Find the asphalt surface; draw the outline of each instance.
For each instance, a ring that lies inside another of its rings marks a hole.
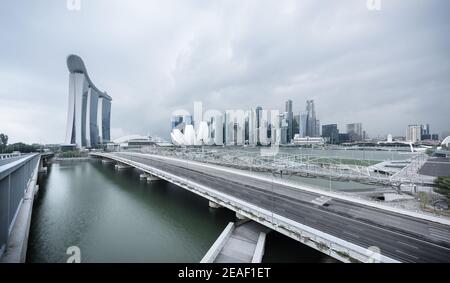
[[[450,262],[450,226],[411,217],[383,210],[341,200],[335,199],[328,201],[326,206],[321,206],[313,203],[320,195],[250,177],[242,176],[212,168],[201,167],[182,161],[157,160],[151,157],[132,156],[128,153],[117,153],[118,156],[147,165],[195,182],[261,207],[300,223],[366,248],[373,246],[378,247],[384,255],[403,262]]]
[[[422,167],[419,171],[419,173],[424,175],[436,177],[443,176],[450,176],[450,158],[432,158],[434,159],[429,159]]]

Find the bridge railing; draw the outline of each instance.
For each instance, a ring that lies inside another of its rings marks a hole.
[[[23,200],[25,192],[28,188],[28,184],[33,175],[38,163],[40,159],[40,155],[39,153],[27,155],[26,157],[16,160],[4,165],[0,166],[0,257],[2,254],[6,245],[17,215],[17,213]]]

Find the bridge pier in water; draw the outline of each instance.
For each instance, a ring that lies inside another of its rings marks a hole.
[[[149,183],[157,181],[158,181],[162,180],[160,178],[148,173],[144,172],[140,174],[140,180],[145,180]]]
[[[222,206],[212,201],[209,201],[209,207],[211,208],[215,208],[215,209],[219,208],[223,207]]]
[[[115,166],[116,171],[117,170],[121,170],[128,169],[132,168],[132,166],[118,162]]]
[[[101,161],[103,165],[104,163],[105,165],[108,164],[115,162],[114,161],[110,159],[103,158]]]

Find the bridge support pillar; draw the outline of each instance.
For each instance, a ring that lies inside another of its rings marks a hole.
[[[140,176],[140,180],[146,180],[149,176],[149,174],[147,173],[141,173]]]
[[[115,161],[108,159],[102,159],[101,162],[102,160],[102,164],[107,164],[112,163]]]
[[[212,208],[221,208],[222,206],[212,201],[209,201],[209,207]]]
[[[153,175],[151,175],[149,174],[147,178],[147,182],[149,183],[161,180],[161,179]]]
[[[118,162],[115,166],[115,169],[118,170],[128,169],[132,167],[130,166],[125,164],[119,163]]]
[[[246,220],[247,218],[247,217],[243,215],[238,212],[236,212],[236,218],[240,220]]]
[[[47,167],[44,167],[44,160],[42,160],[39,162],[39,166],[38,173],[45,173],[43,174],[47,173]]]

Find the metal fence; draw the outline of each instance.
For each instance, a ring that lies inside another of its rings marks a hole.
[[[7,164],[0,166],[0,256],[1,256],[5,248],[19,209],[28,186],[29,182],[32,178],[37,165],[40,159],[40,154],[35,153],[25,156],[19,160],[15,160]]]

